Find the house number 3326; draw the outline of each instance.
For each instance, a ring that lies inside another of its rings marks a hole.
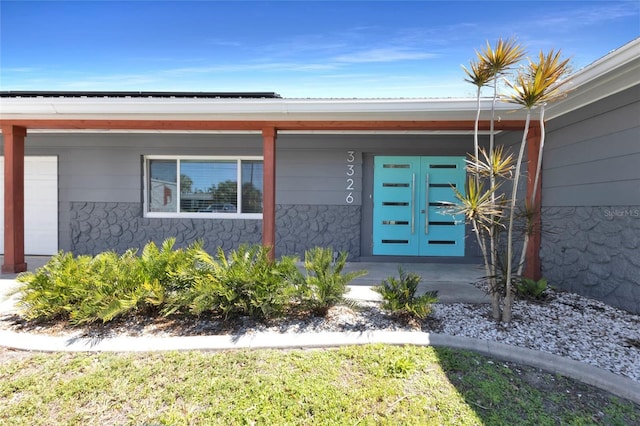
[[[354,191],[355,159],[355,151],[347,151],[347,155],[346,186],[347,194],[345,200],[347,204],[352,204],[354,201],[353,191]]]

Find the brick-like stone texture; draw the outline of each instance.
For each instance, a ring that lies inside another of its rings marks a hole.
[[[542,239],[541,250],[542,272],[552,285],[599,300],[634,313],[640,313],[640,206],[623,206],[619,207],[563,207],[545,208],[542,212]]]
[[[361,207],[352,205],[346,206],[291,205],[278,205],[276,213],[276,254],[295,254],[302,257],[305,250],[318,246],[325,247],[331,247],[336,251],[348,251],[350,259],[358,258],[360,254]]]
[[[221,219],[213,220],[199,219],[143,218],[141,203],[73,202],[70,207],[71,251],[77,254],[96,254],[102,251],[111,250],[122,252],[129,248],[142,248],[149,240],[159,244],[169,237],[176,237],[176,247],[183,247],[197,240],[202,240],[208,250],[220,246],[227,251],[244,243],[260,243],[262,224],[260,220],[243,220]]]
[[[111,250],[122,252],[129,248],[142,248],[149,240],[159,244],[168,237],[176,237],[176,247],[183,247],[197,240],[202,240],[206,250],[212,252],[221,246],[226,252],[243,244],[262,243],[262,220],[222,219],[144,218],[141,203],[72,202],[70,206],[71,247],[64,248],[76,254],[96,254],[102,251]],[[317,246],[332,247],[338,251],[347,251],[351,259],[360,256],[360,206],[308,206],[278,205],[276,213],[276,255],[303,255],[305,250]]]

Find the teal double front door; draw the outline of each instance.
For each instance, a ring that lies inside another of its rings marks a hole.
[[[464,256],[465,228],[462,217],[443,214],[442,203],[456,201],[452,187],[463,193],[466,174],[464,157],[440,156],[419,157],[409,156],[375,156],[374,162],[373,221],[373,255],[433,256]]]

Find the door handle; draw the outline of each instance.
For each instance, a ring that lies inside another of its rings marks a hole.
[[[427,172],[425,175],[425,235],[429,234],[428,233],[429,223],[429,175]]]
[[[412,182],[411,187],[412,185],[411,204],[411,234],[415,234],[415,211],[416,207],[415,200],[415,192],[416,194],[415,184],[416,176],[414,172],[412,175]]]

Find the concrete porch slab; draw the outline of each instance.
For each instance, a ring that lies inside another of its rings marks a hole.
[[[417,294],[421,295],[429,291],[437,291],[439,303],[491,303],[488,295],[472,284],[483,278],[484,271],[481,265],[467,264],[409,263],[405,264],[368,262],[350,262],[345,267],[345,271],[367,270],[367,275],[358,278],[350,283],[350,292],[345,296],[356,300],[375,301],[381,300],[379,294],[370,289],[391,276],[399,277],[398,267],[400,267],[407,273],[415,273],[421,276],[422,280],[418,287]]]

